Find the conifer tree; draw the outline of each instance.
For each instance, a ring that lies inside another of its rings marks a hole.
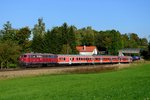
[[[44,42],[44,36],[46,32],[45,31],[45,23],[44,23],[42,18],[39,18],[38,21],[38,23],[34,25],[34,27],[32,31],[33,35],[32,47],[31,45],[32,49],[32,51],[35,52],[42,52],[40,53],[44,52],[44,49],[43,49],[45,45]]]

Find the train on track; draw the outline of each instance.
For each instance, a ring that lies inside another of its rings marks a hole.
[[[57,54],[41,53],[24,53],[26,54],[22,54],[19,59],[20,65],[24,67],[38,66],[49,66],[66,65],[73,65],[90,64],[111,64],[124,63],[128,63],[132,62],[132,57],[130,56],[110,56],[94,55],[67,55]]]

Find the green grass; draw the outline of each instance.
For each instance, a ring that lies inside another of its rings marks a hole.
[[[150,65],[148,64],[144,64],[142,65],[138,65],[138,67],[129,68],[116,71],[100,73],[90,74],[78,74],[56,75],[47,75],[30,77],[20,78],[10,79],[4,80],[0,80],[0,100],[5,100],[3,99],[12,100],[150,100]]]

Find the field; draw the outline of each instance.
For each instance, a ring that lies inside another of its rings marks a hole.
[[[113,71],[102,72],[81,74],[70,74],[46,75],[30,76],[13,78],[9,79],[1,79],[0,82],[0,100],[53,100],[150,100],[150,64],[140,64],[136,65],[133,65],[129,68],[122,69]]]

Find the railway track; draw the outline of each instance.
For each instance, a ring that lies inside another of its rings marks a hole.
[[[27,70],[33,70],[46,69],[56,69],[65,68],[63,69],[68,68],[78,68],[87,67],[91,67],[96,66],[101,67],[114,66],[119,64],[90,64],[88,65],[67,65],[53,66],[44,67],[38,66],[33,66],[32,68],[32,66],[25,68],[18,67],[16,68],[6,68],[0,69],[0,72],[10,71],[14,71]]]
[[[24,69],[20,68],[14,69],[10,69],[0,70],[0,79],[4,79],[17,77],[32,76],[40,75],[51,74],[59,74],[74,73],[83,73],[98,72],[109,70],[115,70],[119,68],[129,67],[128,66],[130,65],[128,64],[106,64],[104,65],[86,65],[80,66],[82,65],[78,66],[64,66],[50,67],[34,68],[28,68]]]

